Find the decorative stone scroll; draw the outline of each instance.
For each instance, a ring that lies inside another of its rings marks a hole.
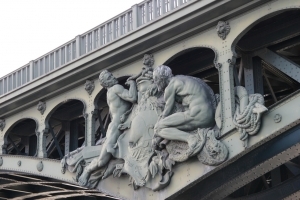
[[[229,22],[223,21],[219,21],[216,27],[217,33],[220,38],[224,40],[226,39],[226,37],[229,33],[231,28],[230,27]]]
[[[37,110],[43,115],[46,109],[46,102],[40,101],[39,102],[37,106]]]
[[[126,84],[130,89],[125,89],[109,71],[105,70],[99,76],[100,83],[107,91],[107,103],[109,107],[112,120],[106,133],[106,137],[97,142],[97,146],[81,147],[65,156],[62,160],[62,172],[69,171],[74,174],[74,179],[79,185],[95,189],[101,180],[111,176],[120,177],[126,174],[130,177],[129,182],[135,190],[141,187],[146,187],[156,191],[166,188],[172,180],[174,166],[178,163],[183,163],[192,157],[197,157],[200,162],[205,165],[216,166],[226,161],[229,152],[224,143],[217,139],[220,135],[219,123],[220,105],[220,99],[205,82],[198,78],[180,75],[174,76],[170,68],[163,65],[152,69],[154,60],[152,55],[145,55],[143,61],[144,67],[138,75],[128,78]],[[261,115],[265,110],[263,103],[263,97],[256,94],[248,96],[241,86],[235,89],[238,99],[236,105],[237,107],[234,122],[241,133],[243,139],[258,132],[260,124]]]

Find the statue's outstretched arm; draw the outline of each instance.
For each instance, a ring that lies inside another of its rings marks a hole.
[[[136,83],[133,81],[129,81],[125,83],[128,85],[130,85],[130,86],[129,90],[125,89],[123,86],[119,85],[118,86],[117,88],[116,86],[116,94],[121,98],[126,101],[128,101],[132,103],[136,103],[137,102],[137,98],[138,94],[137,92]]]
[[[142,72],[140,72],[140,73],[134,76],[129,77],[127,80],[127,81],[134,80],[135,80],[142,75]]]

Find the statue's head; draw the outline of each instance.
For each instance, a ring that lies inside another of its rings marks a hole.
[[[162,65],[154,69],[153,74],[154,83],[157,85],[159,91],[163,91],[167,86],[169,84],[170,80],[173,76],[172,71],[168,66]]]
[[[143,64],[148,67],[152,67],[154,63],[154,58],[152,54],[145,54],[143,58]]]
[[[113,74],[106,70],[104,70],[100,73],[99,77],[100,85],[105,88],[109,88],[116,84],[118,84],[118,80],[113,76]]]

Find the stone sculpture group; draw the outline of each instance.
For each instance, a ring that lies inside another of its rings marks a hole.
[[[107,102],[111,117],[106,136],[97,146],[89,147],[82,147],[67,155],[62,160],[62,171],[68,170],[76,174],[75,179],[79,185],[91,188],[95,188],[101,179],[104,179],[111,175],[118,177],[127,174],[134,189],[141,187],[147,187],[155,191],[165,188],[170,182],[173,174],[172,167],[178,163],[183,162],[196,155],[201,163],[214,166],[219,165],[228,158],[228,148],[218,139],[220,130],[215,118],[220,114],[218,110],[219,98],[205,82],[198,78],[181,75],[174,76],[171,69],[167,66],[163,65],[153,68],[154,60],[153,55],[145,55],[143,61],[144,66],[139,74],[127,79],[128,90],[124,88],[112,74],[106,70],[102,71],[99,77],[100,85],[107,90]],[[240,97],[246,96],[247,100],[242,99],[238,102],[234,122],[241,134],[241,140],[246,141],[248,134],[252,135],[258,132],[260,125],[260,114],[264,112],[263,99],[260,95],[252,96],[248,99],[248,94]],[[237,97],[243,91],[242,87],[237,89]]]

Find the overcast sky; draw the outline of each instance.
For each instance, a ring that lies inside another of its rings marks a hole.
[[[23,66],[31,61],[43,55],[68,41],[85,32],[128,9],[133,5],[142,2],[142,0],[0,0],[0,56],[1,60],[0,65],[0,77],[4,76],[14,70]]]

